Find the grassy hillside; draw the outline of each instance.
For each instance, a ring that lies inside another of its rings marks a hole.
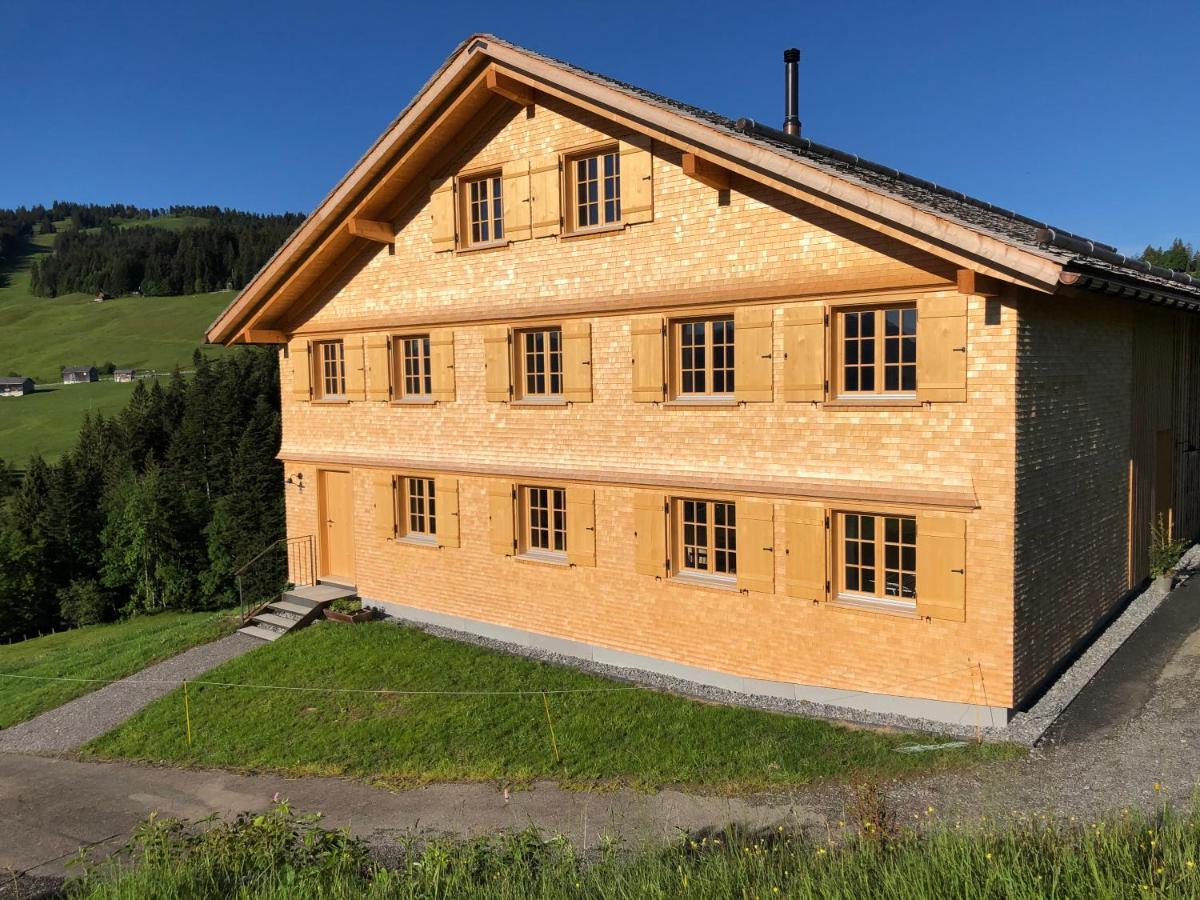
[[[35,236],[27,254],[0,270],[0,376],[13,374],[31,377],[43,387],[33,394],[20,398],[0,398],[0,458],[22,465],[35,452],[53,460],[72,443],[84,410],[113,414],[125,404],[133,385],[106,382],[66,386],[59,384],[61,366],[113,364],[168,373],[175,367],[189,368],[193,351],[202,344],[205,329],[234,297],[233,292],[167,297],[127,297],[96,304],[89,295],[73,294],[52,298],[34,297],[30,291],[30,269],[35,259],[50,252],[55,235]],[[203,222],[195,217],[164,217],[122,225],[148,224],[176,230]],[[204,347],[205,353],[218,354],[220,348]]]
[[[21,398],[0,398],[0,458],[13,463],[23,470],[31,455],[41,455],[48,461],[55,460],[74,443],[84,411],[98,412],[108,416],[113,415],[126,404],[134,385],[104,381],[88,384],[47,386]]]
[[[121,367],[149,368],[168,372],[176,365],[187,366],[194,349],[202,343],[204,330],[233,298],[232,291],[172,297],[127,297],[96,304],[89,295],[71,294],[51,299],[32,296],[29,289],[29,272],[32,262],[41,254],[49,253],[53,235],[36,236],[29,253],[0,275],[0,376],[12,373],[30,376],[40,383],[57,382],[61,365],[101,365],[109,360]]]

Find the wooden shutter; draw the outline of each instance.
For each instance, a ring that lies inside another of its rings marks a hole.
[[[531,213],[531,229],[532,237],[537,238],[555,235],[560,232],[562,222],[560,160],[558,154],[548,154],[533,159],[530,164],[529,186]]]
[[[575,402],[592,402],[591,325],[589,321],[569,320],[562,324],[564,400]]]
[[[437,477],[435,483],[436,535],[439,545],[443,547],[456,548],[460,546],[460,525],[458,483],[454,477]]]
[[[366,399],[366,361],[364,347],[364,338],[360,335],[351,335],[344,339],[343,345],[346,389],[346,399],[350,401],[360,401]]]
[[[452,251],[456,246],[455,205],[455,179],[450,178],[442,180],[435,180],[432,184],[430,203],[432,245],[435,252]]]
[[[369,334],[366,338],[366,354],[368,375],[367,380],[367,399],[377,401],[389,401],[392,395],[389,348],[389,336],[385,334]]]
[[[784,309],[784,397],[785,401],[812,402],[823,402],[826,397],[826,312],[824,307],[818,303]]]
[[[514,555],[516,551],[514,516],[515,510],[515,484],[505,481],[492,481],[488,485],[490,524],[490,546],[494,553],[509,556]]]
[[[594,489],[579,487],[567,487],[566,493],[567,539],[567,558],[572,565],[592,567],[596,566]]]
[[[484,328],[485,353],[486,399],[490,401],[501,402],[510,400],[512,395],[512,365],[510,355],[511,333],[507,325],[492,325]]]
[[[917,342],[917,397],[920,402],[965,402],[967,398],[966,387],[967,359],[967,297],[959,295],[922,298],[918,301]]]
[[[620,142],[621,219],[626,225],[653,221],[653,158],[650,138],[643,135],[631,135]]]
[[[666,387],[664,364],[665,323],[663,316],[636,316],[631,323],[632,349],[632,379],[634,400],[640,402],[662,401],[665,397]]]
[[[669,573],[667,543],[667,530],[666,495],[658,492],[637,492],[634,496],[635,569],[639,574],[662,577],[666,577]]]
[[[529,160],[519,160],[504,163],[502,169],[502,196],[504,239],[510,242],[528,240],[531,236],[531,214],[529,164]]]
[[[293,396],[295,400],[307,402],[312,399],[312,376],[311,343],[306,340],[297,340],[289,343],[289,354],[293,369]]]
[[[745,307],[735,310],[735,398],[740,401],[753,402],[769,402],[773,400],[773,307]]]
[[[785,506],[786,555],[786,592],[789,596],[804,600],[822,601],[827,599],[828,576],[827,571],[827,510],[819,506],[792,503]]]
[[[432,393],[432,399],[442,402],[453,402],[456,396],[456,386],[454,356],[454,333],[452,329],[436,329],[429,332],[430,346],[430,358]]]
[[[960,622],[965,622],[965,583],[966,525],[965,519],[934,515],[917,516],[917,554],[916,607],[920,616]]]
[[[766,501],[738,500],[736,505],[737,573],[737,588],[741,590],[770,594],[774,594],[774,504]]]
[[[398,534],[396,494],[396,478],[392,473],[374,472],[373,477],[373,487],[374,519],[377,536],[383,539],[394,539]]]

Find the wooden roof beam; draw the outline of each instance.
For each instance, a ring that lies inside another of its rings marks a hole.
[[[521,106],[530,107],[535,104],[535,91],[532,87],[501,72],[493,65],[488,68],[486,74],[486,85],[487,89]]]
[[[348,219],[346,224],[347,230],[350,235],[389,245],[395,242],[395,229],[391,224],[359,217]]]
[[[728,190],[730,186],[730,174],[728,170],[702,157],[690,152],[684,152],[682,156],[682,168],[685,175],[716,190]]]
[[[970,269],[957,269],[957,276],[958,291],[962,294],[989,297],[996,297],[1000,292],[1001,285],[998,280]]]
[[[240,342],[246,344],[274,345],[287,343],[287,337],[282,331],[269,329],[250,329],[243,332],[241,336]]]

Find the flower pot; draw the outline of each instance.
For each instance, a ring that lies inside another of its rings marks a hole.
[[[1151,586],[1156,592],[1164,594],[1170,592],[1174,585],[1174,573],[1165,573],[1154,578]]]
[[[338,622],[354,624],[369,621],[374,616],[374,610],[370,609],[363,609],[353,613],[345,613],[326,608],[324,611],[324,615],[327,620]]]

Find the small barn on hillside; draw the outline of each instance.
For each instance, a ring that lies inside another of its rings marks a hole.
[[[98,381],[98,372],[95,366],[70,366],[62,368],[62,383],[66,384],[77,383],[94,382]]]
[[[120,383],[128,383],[134,381],[137,374],[136,369],[130,368],[116,368],[113,373],[114,381]]]
[[[112,295],[102,290],[99,290],[94,297],[94,302],[104,302],[113,299]]]
[[[17,377],[6,377],[0,378],[0,397],[22,396],[34,392],[35,386],[32,378],[16,376]]]

